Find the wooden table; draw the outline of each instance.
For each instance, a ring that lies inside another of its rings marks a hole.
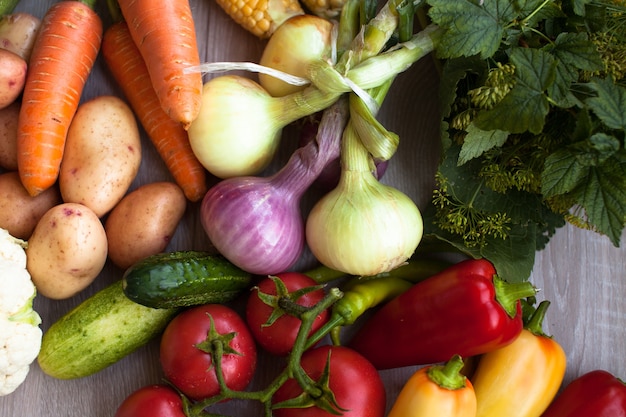
[[[543,328],[563,345],[569,359],[566,382],[587,371],[600,368],[610,371],[622,378],[626,378],[626,250],[612,247],[608,239],[571,227],[565,227],[558,232],[546,249],[538,254],[531,280],[541,291],[538,298],[553,301]],[[0,398],[0,416],[93,417],[112,416],[120,402],[134,390],[151,383],[159,382],[162,376],[158,362],[158,340],[154,341],[102,372],[83,379],[66,381],[54,379],[42,373],[35,362],[24,384],[11,395]],[[433,175],[437,160],[438,123],[436,110],[437,84],[432,61],[427,57],[398,78],[380,113],[380,119],[388,128],[401,136],[401,145],[384,178],[384,182],[392,184],[415,199],[419,206],[425,206],[433,185]],[[263,43],[239,27],[211,0],[191,0],[198,31],[200,52],[203,61],[258,61],[263,48]],[[122,271],[108,263],[100,277],[84,292],[68,300],[54,301],[39,297],[34,302],[43,319],[42,327],[44,331],[57,319],[75,305],[107,284],[120,278]],[[209,245],[198,223],[197,205],[190,205],[185,219],[181,224],[168,250],[189,249],[204,249]],[[144,162],[132,188],[150,181],[171,178],[144,136]],[[121,95],[119,91],[100,58],[84,92],[84,99],[106,94]],[[383,371],[390,405],[413,368]],[[53,0],[22,0],[17,9],[41,17]],[[257,388],[272,374],[276,364],[270,358],[261,357],[259,376],[251,388]],[[231,411],[233,415],[252,414],[253,408],[241,403],[224,405],[221,411]],[[281,155],[269,170],[280,167],[297,143],[286,138]],[[98,7],[107,25],[109,18],[102,0]]]

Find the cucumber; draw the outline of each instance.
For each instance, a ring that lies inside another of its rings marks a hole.
[[[46,374],[59,379],[71,379],[80,378],[96,373],[113,364],[145,344],[163,331],[178,310],[174,309],[155,309],[146,307],[129,300],[123,292],[121,279],[89,297],[55,322],[51,326],[43,335],[41,349],[37,359],[40,367]]]
[[[212,255],[206,252],[188,251],[169,252],[150,256],[128,268],[125,272],[123,278],[123,286],[126,296],[137,303],[154,308],[174,308],[213,303],[223,303],[233,300],[244,290],[249,288],[252,278],[251,274],[242,270],[220,255]]]

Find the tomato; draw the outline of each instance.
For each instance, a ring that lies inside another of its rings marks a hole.
[[[386,392],[381,377],[373,365],[357,352],[347,347],[339,346],[324,345],[309,350],[302,355],[301,362],[302,368],[314,381],[318,381],[323,374],[330,351],[330,369],[328,386],[333,393],[338,406],[345,410],[341,416],[346,417],[384,417],[386,407]],[[330,417],[334,415],[315,406],[304,408],[284,408],[274,410],[274,417]],[[303,391],[295,379],[290,379],[277,390],[272,400],[274,404],[297,397]]]
[[[161,338],[160,351],[160,362],[166,378],[184,394],[194,400],[200,400],[220,393],[210,341],[218,339],[223,341],[224,349],[221,364],[226,384],[232,390],[244,390],[251,380],[256,369],[257,355],[255,342],[242,317],[235,310],[220,304],[209,304],[190,308],[180,313],[168,324]],[[210,322],[214,321],[214,330]]]
[[[268,352],[280,356],[286,356],[291,350],[300,328],[301,322],[297,317],[287,314],[283,314],[270,325],[266,325],[274,311],[275,307],[267,304],[259,297],[259,292],[270,295],[274,295],[278,293],[276,284],[272,278],[268,277],[261,280],[248,298],[246,309],[246,320],[253,336],[259,345]],[[297,304],[308,307],[313,306],[323,299],[325,295],[323,289],[319,288],[299,296],[295,291],[316,286],[318,284],[310,277],[298,272],[287,272],[276,275]],[[328,321],[329,315],[328,309],[315,318],[312,328],[312,333]]]
[[[159,385],[151,385],[143,387],[135,391],[122,402],[113,417],[185,417],[182,400],[177,392],[169,386],[157,384]]]

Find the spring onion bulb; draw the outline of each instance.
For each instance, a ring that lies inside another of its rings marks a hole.
[[[278,70],[295,76],[306,77],[310,63],[321,60],[334,63],[334,38],[333,33],[334,25],[329,20],[309,14],[304,14],[289,19],[276,29],[266,44],[259,62],[260,65]],[[276,97],[290,94],[303,89],[303,87],[288,83],[276,77],[261,73],[259,77],[259,82],[271,95]]]
[[[281,97],[273,97],[255,81],[238,75],[223,75],[211,79],[204,84],[200,114],[188,129],[189,140],[193,151],[197,158],[210,173],[219,178],[225,178],[257,174],[269,165],[275,154],[281,138],[282,129],[291,122],[324,109],[337,100],[339,96],[322,92],[312,87]]]
[[[232,263],[251,273],[261,275],[271,275],[287,270],[299,259],[304,247],[304,221],[300,209],[300,199],[330,159],[334,159],[339,155],[341,138],[348,116],[347,99],[340,99],[325,111],[315,140],[297,149],[283,168],[272,176],[266,177],[243,176],[222,180],[208,191],[201,204],[201,223],[210,240],[217,250]]]
[[[371,159],[349,122],[344,132],[341,157],[342,170],[338,186],[320,199],[313,207],[306,220],[306,240],[313,255],[325,266],[348,274],[367,276],[387,272],[403,264],[415,251],[423,235],[423,222],[421,214],[414,202],[406,195],[393,187],[382,184],[371,175]]]

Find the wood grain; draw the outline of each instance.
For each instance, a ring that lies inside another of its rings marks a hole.
[[[626,374],[626,251],[622,248],[613,248],[608,239],[568,226],[559,231],[545,250],[537,254],[536,265],[530,280],[541,290],[538,298],[552,301],[544,329],[563,345],[569,359],[566,382],[587,371],[603,368],[625,379]],[[122,400],[134,390],[151,383],[159,382],[162,377],[158,363],[158,340],[148,345],[98,374],[79,380],[62,381],[45,376],[35,363],[24,384],[13,394],[0,398],[0,417],[36,416],[59,417],[111,417]],[[438,155],[437,86],[434,68],[430,58],[425,58],[397,79],[380,113],[380,119],[388,128],[401,136],[401,145],[383,180],[413,197],[420,207],[425,205],[429,197]],[[203,61],[258,61],[264,44],[241,29],[211,0],[191,0],[198,31],[201,57]],[[44,330],[62,315],[85,298],[114,280],[120,279],[122,271],[108,264],[98,280],[84,292],[69,300],[53,301],[38,296],[34,306],[42,314]],[[203,249],[211,247],[199,225],[197,206],[190,206],[168,249]],[[132,188],[151,181],[172,179],[144,135],[145,161]],[[84,93],[84,100],[103,94],[121,94],[106,70],[103,61],[99,59]],[[383,372],[390,406],[404,381],[415,369],[411,367]],[[53,0],[22,0],[17,9],[41,17]],[[258,377],[251,388],[260,388],[280,363],[262,356]],[[267,172],[279,168],[296,145],[287,127],[281,154]],[[253,406],[244,409],[242,404],[225,404],[219,410],[234,415],[260,415]],[[107,25],[108,15],[101,1],[98,7]],[[313,194],[307,197],[309,206],[317,196]],[[305,266],[310,260],[305,257],[299,266]]]

